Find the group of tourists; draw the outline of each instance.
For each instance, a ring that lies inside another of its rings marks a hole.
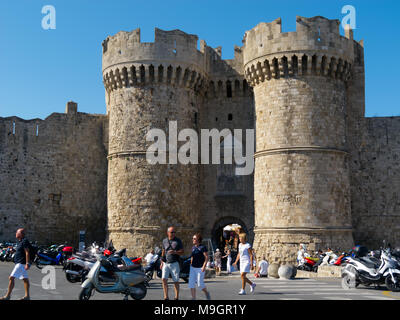
[[[176,235],[175,228],[172,226],[167,229],[167,236],[162,243],[162,262],[160,267],[162,270],[162,283],[164,300],[169,300],[168,289],[168,280],[170,275],[174,284],[175,300],[179,300],[179,279],[180,269],[179,258],[184,254],[183,243]],[[196,300],[196,287],[203,291],[207,300],[211,299],[210,294],[205,285],[204,281],[206,268],[209,261],[208,250],[202,243],[202,237],[200,233],[195,233],[192,238],[192,250],[190,256],[189,288],[191,289],[192,300]],[[25,300],[29,300],[29,281],[27,271],[30,267],[29,246],[29,242],[25,237],[26,230],[22,228],[17,230],[16,235],[18,243],[14,260],[15,266],[9,278],[9,283],[6,295],[0,298],[0,300],[9,300],[14,286],[15,277],[24,281],[25,296],[20,299]],[[245,288],[248,283],[250,287],[250,292],[254,292],[256,284],[247,278],[247,274],[255,269],[255,259],[251,245],[247,241],[247,237],[245,233],[239,233],[240,242],[238,246],[238,253],[232,267],[237,268],[238,262],[242,281],[242,286],[239,292],[240,296],[246,294]],[[221,268],[220,258],[228,258],[228,274],[231,270],[231,253],[229,248],[226,248],[224,257],[218,248],[216,254],[219,253],[219,264],[216,265],[219,275]],[[261,264],[257,271],[260,272]]]
[[[170,226],[167,231],[167,238],[164,239],[162,245],[162,283],[164,296],[164,300],[168,300],[168,279],[170,275],[174,284],[175,300],[179,300],[179,274],[180,270],[179,261],[179,257],[184,253],[182,241],[176,235],[175,227]],[[207,289],[204,282],[206,266],[209,261],[208,250],[202,243],[202,237],[200,233],[197,233],[192,236],[193,245],[190,257],[191,263],[189,277],[189,287],[191,290],[192,299],[196,300],[196,288],[200,289],[204,292],[206,299],[211,300],[210,294]],[[256,284],[247,278],[248,273],[255,269],[253,250],[251,246],[247,241],[247,237],[245,233],[239,233],[240,242],[238,248],[238,253],[235,262],[231,265],[236,268],[238,261],[242,282],[242,286],[239,295],[246,295],[245,284],[249,284],[251,293],[255,291]],[[216,274],[219,275],[221,271],[221,258],[228,257],[228,272],[230,272],[231,256],[229,248],[225,251],[225,256],[223,257],[219,249],[217,249],[214,258],[215,262]]]
[[[164,298],[164,300],[169,300],[168,289],[168,278],[171,276],[174,286],[175,297],[174,300],[179,300],[179,278],[180,270],[179,257],[184,253],[182,241],[176,236],[175,228],[171,226],[167,231],[167,238],[164,239],[162,243],[162,261],[161,265],[162,273],[162,283]],[[211,299],[210,294],[207,290],[204,283],[205,270],[208,260],[207,248],[201,244],[202,238],[200,233],[196,233],[192,238],[193,246],[191,256],[191,262],[189,278],[189,287],[191,290],[192,299],[196,300],[196,286],[202,290],[205,294],[207,299]]]

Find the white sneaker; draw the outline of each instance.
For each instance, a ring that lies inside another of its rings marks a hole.
[[[256,287],[256,283],[253,282],[253,284],[251,286],[250,292],[253,293],[254,293],[255,287]]]
[[[238,294],[241,295],[246,295],[246,294],[245,290],[241,289]]]

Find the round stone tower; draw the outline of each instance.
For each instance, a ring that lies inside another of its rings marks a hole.
[[[129,32],[120,32],[114,36],[107,38],[103,43],[103,79],[106,91],[107,111],[109,118],[108,191],[108,239],[113,241],[115,248],[127,248],[130,255],[143,255],[151,248],[160,244],[166,233],[167,227],[171,225],[176,227],[178,237],[182,239],[187,248],[192,245],[191,237],[194,231],[198,231],[199,209],[199,181],[198,164],[178,164],[175,150],[169,149],[164,150],[167,164],[153,164],[148,162],[146,156],[149,146],[158,141],[147,141],[146,136],[151,129],[160,129],[165,133],[167,146],[170,139],[177,141],[176,134],[185,128],[196,130],[197,116],[201,103],[204,80],[204,54],[197,50],[197,36],[184,33],[178,30],[170,31],[155,30],[155,43],[141,43],[140,38],[140,29]]]
[[[353,246],[351,214],[349,171],[346,135],[346,123],[347,105],[346,88],[353,62],[354,48],[353,40],[339,35],[339,21],[319,17],[309,18],[297,17],[296,32],[281,33],[281,19],[268,23],[261,23],[244,35],[244,65],[246,79],[254,89],[256,122],[256,142],[254,184],[255,188],[255,236],[254,247],[259,256],[266,255],[271,262],[295,262],[299,243],[307,244],[310,251],[321,248],[331,247],[335,250],[348,249]]]

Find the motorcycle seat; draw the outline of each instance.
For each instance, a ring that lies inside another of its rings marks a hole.
[[[117,257],[121,257],[125,255],[126,255],[126,248],[125,248],[123,249],[122,249],[114,253],[114,256]]]
[[[133,264],[134,265],[124,266],[126,265],[118,266],[118,269],[121,271],[130,271],[139,270],[141,267],[141,265]]]
[[[377,266],[376,263],[373,262],[366,257],[361,257],[363,258],[358,258],[359,261],[367,267],[370,268],[374,268],[374,270]]]

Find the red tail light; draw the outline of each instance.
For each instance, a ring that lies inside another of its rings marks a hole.
[[[141,264],[142,260],[142,259],[140,256],[139,258],[133,259],[132,262],[136,264]]]
[[[68,260],[73,260],[77,258],[74,257],[70,257],[72,258],[68,258]]]

